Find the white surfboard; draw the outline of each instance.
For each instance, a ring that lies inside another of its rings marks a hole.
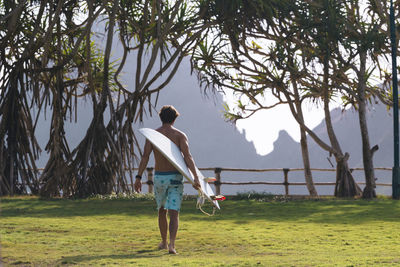
[[[169,162],[192,184],[194,184],[194,180],[192,174],[188,168],[185,162],[182,154],[180,150],[176,144],[172,142],[169,138],[157,131],[152,129],[147,128],[143,128],[138,130]],[[210,186],[207,181],[198,169],[196,167],[196,171],[199,178],[199,182],[201,186],[200,191],[216,208],[220,209],[219,205],[217,200],[213,200],[212,198],[215,194]]]

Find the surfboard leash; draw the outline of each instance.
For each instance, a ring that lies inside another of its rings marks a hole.
[[[208,216],[214,216],[215,214],[216,208],[217,207],[213,206],[213,210],[211,214],[203,210],[202,207],[205,202],[206,195],[205,197],[204,193],[199,190],[198,191],[199,196],[197,201],[196,208],[198,209],[204,214]]]

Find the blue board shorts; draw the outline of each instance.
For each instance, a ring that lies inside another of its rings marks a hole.
[[[180,211],[183,193],[183,177],[180,173],[176,171],[166,172],[160,172],[156,171],[154,178],[154,187],[155,197],[157,205],[157,209],[163,208],[168,210],[169,209],[173,210]]]

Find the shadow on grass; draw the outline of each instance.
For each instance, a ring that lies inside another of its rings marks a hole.
[[[331,199],[329,200],[304,200],[282,201],[230,200],[221,203],[221,210],[216,212],[216,216],[210,217],[206,216],[196,209],[194,200],[187,200],[183,202],[181,216],[182,220],[190,220],[215,222],[227,220],[233,221],[238,224],[254,220],[275,221],[302,221],[320,223],[341,223],[356,224],[369,221],[400,221],[400,202],[388,199],[379,199],[370,201],[362,200],[351,200]],[[63,199],[51,200],[42,200],[35,198],[7,198],[1,200],[1,217],[35,217],[40,218],[53,217],[96,216],[122,215],[135,217],[139,215],[152,217],[156,220],[157,213],[154,201],[110,200],[89,199],[79,200],[67,200]],[[209,206],[203,208],[210,210]]]
[[[147,215],[152,216],[156,211],[156,204],[152,201],[136,201],[126,200],[80,199],[77,200],[61,199],[42,200],[37,198],[5,198],[0,200],[1,215],[7,217],[62,217],[85,216],[108,215],[126,215],[130,216],[141,215]]]
[[[103,260],[137,260],[147,258],[154,258],[163,256],[159,254],[155,254],[160,250],[154,249],[156,250],[144,250],[134,251],[133,253],[125,254],[121,254],[99,255],[81,255],[62,257],[62,259],[58,261],[57,266],[60,265],[70,265],[77,264],[75,265],[83,264],[86,262],[94,261],[97,262]]]

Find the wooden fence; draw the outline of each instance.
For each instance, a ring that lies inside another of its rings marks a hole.
[[[289,172],[301,172],[301,179],[304,179],[304,168],[288,168],[254,169],[230,168],[223,168],[217,167],[213,168],[209,167],[210,168],[199,168],[199,170],[204,171],[213,171],[216,181],[209,182],[209,184],[214,184],[216,196],[217,195],[221,194],[221,189],[222,185],[233,185],[237,186],[246,185],[260,185],[283,186],[285,191],[285,195],[289,195],[289,186],[304,186],[308,185],[304,182],[289,182]],[[242,182],[238,182],[226,181],[222,179],[222,172],[236,172],[257,173],[280,172],[282,173],[282,178],[281,182],[277,181],[260,181]],[[147,181],[141,182],[144,184],[148,184],[148,193],[153,193],[154,168],[150,166],[147,170]],[[331,178],[332,182],[314,182],[315,186],[335,186],[335,178]],[[336,172],[336,169],[322,168],[312,168],[311,171],[316,172]],[[376,171],[392,171],[392,168],[382,167],[378,167],[373,169]],[[376,186],[392,187],[392,183],[376,183]],[[350,172],[357,171],[363,171],[363,168],[350,168]],[[365,181],[355,181],[360,185],[365,184]],[[130,186],[132,191],[134,191],[134,185],[128,183],[128,186]],[[137,167],[132,170],[137,172]],[[38,171],[42,171],[41,167]],[[190,183],[185,181],[186,184]],[[132,183],[134,181],[131,179]]]
[[[289,172],[298,172],[303,171],[301,174],[304,180],[304,168],[296,168],[288,169],[290,168],[268,169],[252,169],[230,168],[220,168],[199,168],[199,170],[204,171],[213,171],[216,179],[216,181],[208,183],[215,185],[215,191],[216,195],[221,194],[221,185],[262,185],[283,186],[285,190],[285,195],[289,195],[289,186],[306,186],[306,182],[289,182]],[[222,172],[236,172],[257,173],[280,172],[282,173],[282,178],[283,178],[281,182],[269,181],[235,182],[227,181],[223,181],[222,176]],[[153,186],[154,168],[150,167],[151,168],[147,168],[147,176],[148,180],[144,183],[149,186],[148,192],[153,193]],[[331,182],[314,182],[315,186],[335,186],[335,181]],[[317,171],[322,172],[336,172],[336,169],[330,169],[312,168],[313,173]],[[390,168],[379,167],[374,170],[389,171],[393,170]],[[392,183],[376,183],[377,186],[392,186]],[[356,171],[363,171],[363,168],[350,168],[351,172]],[[365,184],[365,181],[355,181],[359,184]]]

